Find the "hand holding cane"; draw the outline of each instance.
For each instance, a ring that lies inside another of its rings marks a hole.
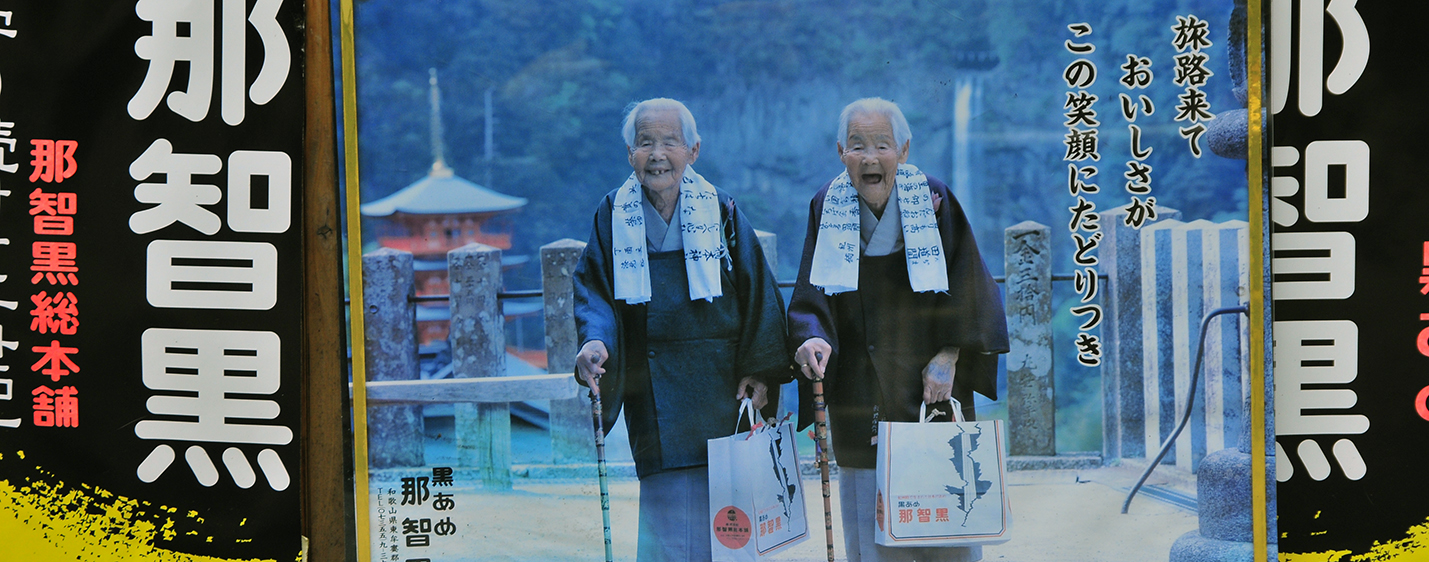
[[[613,555],[610,518],[610,505],[607,470],[606,465],[602,407],[599,386],[600,375],[596,373],[590,386],[589,397],[592,403],[593,420],[597,457],[597,466],[603,522],[605,557],[605,562],[613,562]]]
[[[812,389],[814,398],[814,407],[817,460],[820,469],[821,485],[823,498],[826,533],[827,556],[829,562],[834,562],[835,558],[831,504],[830,473],[828,454],[827,410],[823,393],[823,370],[819,364],[823,362],[822,353],[816,353],[814,365],[804,365],[813,367]]]

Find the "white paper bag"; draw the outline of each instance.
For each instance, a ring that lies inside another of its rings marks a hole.
[[[741,415],[747,411],[753,431],[737,432],[729,437],[708,440],[711,547],[714,561],[744,562],[761,560],[808,539],[808,528],[803,488],[799,473],[793,425],[785,422],[761,426],[755,423],[753,406],[746,399],[741,406]]]
[[[890,547],[963,546],[999,544],[1008,541],[1011,518],[1005,483],[1005,429],[1002,420],[963,422],[960,405],[955,399],[952,403],[957,422],[925,423],[928,418],[920,409],[920,423],[879,422],[878,427],[876,478],[875,536],[877,544]]]

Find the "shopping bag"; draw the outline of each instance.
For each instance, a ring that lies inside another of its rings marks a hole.
[[[920,409],[919,423],[883,422],[878,423],[876,474],[875,543],[888,547],[963,546],[999,544],[1008,541],[1011,518],[1005,483],[1005,429],[1002,420],[968,422],[963,420],[960,403],[952,400],[955,422],[927,423],[926,404]]]
[[[769,426],[755,422],[755,410],[748,399],[741,404],[741,418],[747,411],[751,431],[737,432],[729,437],[708,440],[711,547],[714,561],[742,562],[761,560],[808,539],[808,528],[803,486],[800,477],[793,426],[784,419]]]

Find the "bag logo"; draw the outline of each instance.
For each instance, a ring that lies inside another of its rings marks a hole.
[[[976,501],[982,498],[992,487],[992,481],[984,478],[984,468],[977,458],[983,455],[979,451],[981,445],[982,427],[978,424],[964,424],[972,427],[957,426],[958,434],[947,442],[953,455],[949,460],[953,465],[957,475],[962,481],[958,484],[945,486],[945,490],[951,495],[957,496],[957,509],[964,513],[962,525],[966,526]]]
[[[740,550],[748,543],[751,536],[751,525],[749,517],[741,510],[734,506],[726,506],[720,510],[713,523],[713,532],[715,536],[722,545],[732,550]]]

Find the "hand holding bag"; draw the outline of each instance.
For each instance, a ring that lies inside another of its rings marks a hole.
[[[999,544],[1008,541],[1011,518],[1005,483],[1005,429],[1002,420],[968,422],[963,419],[961,405],[952,400],[955,422],[927,423],[926,403],[920,407],[919,423],[880,422],[878,426],[876,473],[875,542],[890,547],[969,546]]]
[[[740,417],[747,413],[751,430],[739,433],[737,420],[735,435],[708,440],[711,541],[713,561],[742,562],[762,560],[807,539],[808,527],[803,487],[800,477],[793,425],[782,421],[770,425],[758,424],[750,399],[741,402]]]

